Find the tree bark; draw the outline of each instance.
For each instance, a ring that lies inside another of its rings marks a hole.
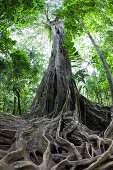
[[[19,115],[21,115],[21,109],[20,98],[20,94],[17,90],[16,95],[17,93],[18,103],[18,107]]]
[[[21,102],[20,102],[20,94],[19,91],[15,87],[13,89],[14,94],[17,96],[17,99],[18,99],[18,112],[19,112],[19,115],[22,115],[22,113],[21,113]],[[16,102],[16,101],[13,101]],[[16,99],[15,100],[16,100]]]
[[[13,113],[11,114],[16,115],[16,96],[14,94],[14,104]]]
[[[2,79],[1,74],[2,72],[0,70],[0,93],[1,91],[1,85]]]
[[[37,94],[33,102],[29,111],[30,115],[36,117],[39,115],[41,116],[46,114],[50,116],[55,116],[61,112],[66,101],[68,103],[66,107],[68,107],[68,109],[72,111],[75,110],[75,101],[77,100],[78,96],[78,91],[74,82],[72,78],[71,66],[68,55],[67,54],[67,50],[64,46],[65,35],[64,31],[63,22],[59,20],[60,21],[54,21],[49,23],[50,28],[52,32],[52,40],[53,38],[51,57],[49,65],[47,70],[40,85],[38,89]]]

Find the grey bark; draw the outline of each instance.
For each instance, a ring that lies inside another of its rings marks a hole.
[[[58,114],[62,110],[65,103],[68,102],[69,111],[70,110],[75,110],[75,101],[77,97],[77,93],[78,93],[76,86],[72,78],[71,66],[68,54],[66,49],[64,46],[65,35],[64,31],[63,22],[59,20],[57,21],[53,21],[48,23],[52,32],[52,41],[53,39],[52,45],[52,49],[50,62],[46,72],[40,85],[38,89],[37,94],[33,102],[29,111],[30,115],[36,117],[38,113],[38,115],[42,116],[46,114],[50,116],[54,116]]]
[[[95,93],[96,93],[98,99],[98,103],[103,104],[101,93],[99,86],[99,85],[97,85],[96,91]],[[95,80],[96,78],[96,83],[98,84],[98,83],[96,73],[94,69]]]
[[[13,91],[16,96],[17,96],[18,102],[18,109],[19,115],[23,114],[21,112],[21,108],[20,95],[19,91],[14,87],[13,86]],[[16,103],[15,104],[16,101],[16,97],[14,100],[15,105]]]
[[[17,93],[18,103],[18,107],[19,115],[23,114],[21,112],[21,107],[20,98],[20,94],[17,90],[16,95]]]
[[[16,115],[16,97],[14,93],[14,104],[13,113],[11,114]]]

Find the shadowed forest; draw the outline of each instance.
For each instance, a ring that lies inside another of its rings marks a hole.
[[[15,0],[0,0],[0,170],[113,170],[113,78],[113,0]]]

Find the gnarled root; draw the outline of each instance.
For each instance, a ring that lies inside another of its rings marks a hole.
[[[50,119],[46,118],[37,118],[30,121],[26,121],[14,116],[1,114],[0,117],[0,132],[1,137],[0,140],[0,170],[22,170],[20,169],[27,170],[25,169],[32,170],[68,170],[83,169],[87,170],[100,169],[105,169],[108,167],[112,167],[113,163],[111,158],[113,153],[113,143],[112,139],[110,139],[99,137],[98,132],[95,132],[89,129],[85,126],[79,123],[77,116],[73,116],[74,112],[66,112],[60,114],[55,118]],[[8,124],[6,123],[10,120]]]

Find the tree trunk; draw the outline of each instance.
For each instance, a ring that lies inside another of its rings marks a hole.
[[[101,102],[102,106],[103,105],[103,101],[102,96],[100,91],[99,90]]]
[[[82,27],[85,31],[89,37],[96,50],[99,55],[104,67],[106,74],[109,84],[111,92],[112,102],[112,106],[113,104],[113,78],[111,73],[109,69],[109,67],[102,53],[101,52],[101,51],[94,40],[91,35],[87,30],[83,24],[84,23],[82,23],[78,20],[77,20]]]
[[[97,88],[95,91],[95,94],[98,100],[99,105],[100,103],[100,99],[98,93],[97,89],[98,90]]]
[[[18,100],[18,107],[19,115],[21,115],[21,109],[20,98],[20,94],[17,90],[17,94],[16,92]]]
[[[2,72],[0,70],[0,93],[1,91],[1,87],[2,77],[1,76]]]
[[[91,102],[84,97],[79,94],[74,81],[72,78],[71,68],[69,58],[66,49],[63,44],[65,37],[63,25],[62,21],[55,21],[50,23],[51,28],[53,37],[53,43],[51,56],[50,63],[41,83],[38,89],[38,91],[29,112],[25,117],[26,119],[9,114],[0,114],[0,170],[73,170],[84,170],[93,170],[102,166],[105,168],[113,167],[112,160],[113,153],[113,149],[112,139],[103,139],[103,131],[108,125],[110,121],[110,107],[104,107],[97,104]],[[101,133],[99,136],[99,131]]]
[[[20,94],[19,91],[15,87],[13,87],[13,91],[14,93],[17,96],[17,99],[18,99],[18,112],[19,112],[19,115],[22,115],[22,113],[21,113],[21,102],[20,102]],[[15,99],[16,100],[16,99]],[[15,102],[16,102],[16,101]]]
[[[98,98],[97,96],[98,100],[98,103],[103,104],[102,99],[101,92],[99,86],[100,85],[97,85],[96,92],[97,90],[97,94]],[[96,80],[96,84],[98,84],[98,83],[96,75],[96,72],[94,71],[95,78]]]
[[[16,115],[16,96],[14,94],[14,104],[13,113],[11,114]]]
[[[47,70],[40,85],[36,96],[29,111],[30,115],[33,117],[37,117],[37,115],[42,116],[46,114],[50,116],[55,116],[59,114],[62,110],[65,104],[65,107],[69,107],[67,108],[72,111],[75,110],[75,101],[78,101],[78,91],[74,82],[72,78],[71,66],[67,52],[66,48],[64,46],[65,35],[63,26],[63,22],[59,20],[58,22],[54,21],[49,24],[52,32],[52,37],[53,39],[51,57],[50,62]]]

